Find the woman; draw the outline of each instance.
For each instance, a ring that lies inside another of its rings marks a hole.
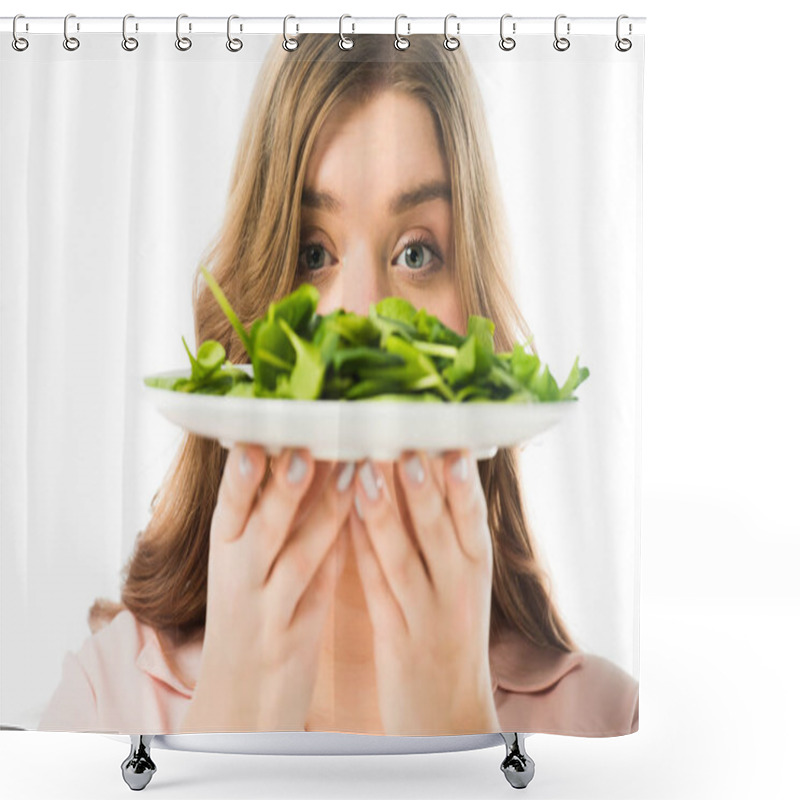
[[[343,464],[312,461],[305,450],[270,458],[257,446],[235,446],[227,455],[217,442],[189,434],[153,504],[153,515],[129,562],[120,605],[97,601],[89,614],[94,635],[64,662],[64,677],[39,728],[110,729],[144,733],[244,730],[319,730],[396,735],[437,735],[516,731],[601,736],[638,730],[638,684],[610,661],[579,652],[557,611],[526,520],[516,450],[500,449],[494,458],[478,463],[464,450],[437,458],[409,452],[398,462]],[[464,334],[469,313],[494,320],[496,348],[504,351],[530,335],[508,280],[509,256],[489,138],[476,84],[465,51],[445,51],[438,36],[415,36],[412,53],[395,50],[392,36],[362,36],[350,52],[339,49],[337,36],[301,34],[296,52],[286,53],[277,39],[259,74],[240,141],[223,229],[205,261],[247,327],[270,303],[307,281],[320,289],[320,314],[341,306],[364,315],[381,296],[401,295]],[[199,275],[194,300],[196,341],[219,340],[235,363],[248,361],[243,346]]]

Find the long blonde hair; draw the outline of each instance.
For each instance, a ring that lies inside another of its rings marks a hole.
[[[494,320],[496,351],[511,350],[515,341],[530,339],[530,331],[514,300],[507,272],[510,258],[492,148],[477,85],[464,47],[448,52],[438,36],[418,35],[412,39],[412,53],[396,50],[393,35],[360,36],[351,51],[338,48],[339,35],[303,34],[295,51],[285,52],[277,38],[258,75],[238,146],[223,225],[203,259],[246,327],[263,314],[269,303],[299,286],[297,274],[302,189],[309,159],[317,134],[332,110],[343,98],[365,100],[384,88],[409,92],[426,103],[436,123],[450,171],[454,229],[454,267],[462,312],[481,315]],[[126,606],[138,619],[179,644],[202,634],[205,621],[210,526],[227,454],[217,441],[187,433],[152,503],[150,524],[138,535],[133,554],[125,567],[120,604],[98,599],[90,610],[89,622],[93,631]],[[494,550],[490,643],[501,629],[514,629],[535,645],[564,651],[577,650],[552,600],[549,577],[541,566],[527,519],[516,448],[501,448],[493,458],[478,462]],[[195,275],[193,301],[196,343],[212,338],[222,343],[233,363],[247,363],[246,351],[198,271]]]

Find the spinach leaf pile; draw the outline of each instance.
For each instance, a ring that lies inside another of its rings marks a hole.
[[[561,387],[538,357],[516,342],[511,352],[494,352],[494,323],[488,318],[471,314],[465,337],[443,324],[437,317],[399,297],[388,297],[370,305],[367,317],[340,308],[322,316],[316,313],[320,292],[308,282],[283,298],[270,304],[267,313],[246,330],[211,274],[201,265],[202,272],[214,296],[243,343],[253,368],[253,376],[229,362],[224,347],[214,339],[202,342],[195,357],[183,339],[191,364],[191,377],[145,377],[145,385],[176,391],[235,396],[313,400],[389,400],[447,402],[526,402],[575,400],[574,391],[589,375],[588,368],[579,366],[577,357],[567,378]]]

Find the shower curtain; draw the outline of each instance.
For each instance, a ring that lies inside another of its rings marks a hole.
[[[301,21],[175,20],[103,31],[65,19],[64,32],[45,32],[29,19],[5,20],[2,46],[0,364],[2,601],[0,707],[2,728],[142,734],[214,731],[324,731],[420,736],[520,731],[605,738],[639,730],[639,535],[643,21],[499,20],[408,20],[400,17],[372,33],[346,19],[314,32]],[[201,433],[191,427],[200,408],[209,409]]]

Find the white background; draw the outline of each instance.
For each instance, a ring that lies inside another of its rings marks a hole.
[[[479,2],[410,4],[402,8],[354,2],[346,8],[308,2],[267,10],[261,4],[240,2],[236,8],[196,1],[191,8],[151,2],[129,7],[85,0],[80,8],[45,2],[17,10],[28,15],[176,15],[353,14],[498,15],[646,16],[644,171],[643,397],[641,645],[641,730],[633,736],[605,740],[535,735],[526,740],[538,771],[527,792],[541,798],[593,798],[796,797],[798,783],[793,769],[799,738],[794,725],[800,706],[796,663],[800,599],[796,576],[800,530],[794,499],[799,481],[800,428],[793,412],[800,383],[791,361],[800,336],[797,308],[800,268],[796,247],[798,166],[793,33],[797,32],[800,12],[779,3],[741,4],[639,3],[628,8],[574,0],[568,9],[545,3],[494,8]],[[500,747],[481,751],[415,756],[283,757],[231,756],[153,751],[159,770],[146,791],[170,797],[376,797],[506,796],[512,791],[498,769],[504,751]],[[126,791],[118,769],[128,747],[102,736],[3,731],[0,755],[4,791],[11,797],[108,797]]]

